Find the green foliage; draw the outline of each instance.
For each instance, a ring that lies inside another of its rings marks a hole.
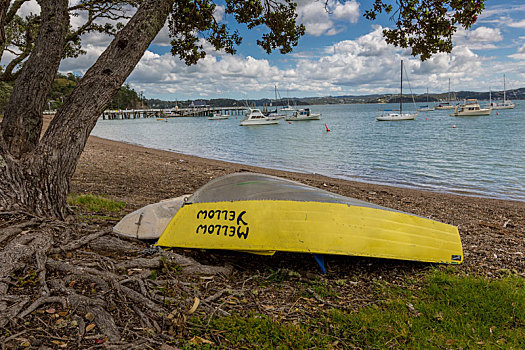
[[[58,74],[53,83],[48,99],[56,101],[62,103],[63,99],[65,99],[73,90],[76,86],[78,82],[79,78],[70,73],[67,75]]]
[[[117,213],[125,207],[126,203],[120,201],[116,201],[100,196],[89,194],[82,195],[70,194],[68,198],[68,204],[71,206],[75,206],[80,208],[85,211],[98,213],[102,212]]]
[[[405,48],[412,47],[412,56],[420,55],[422,60],[426,60],[436,53],[441,52],[450,52],[452,48],[452,36],[458,25],[468,30],[477,20],[477,16],[483,11],[485,0],[452,0],[432,1],[406,0],[398,2],[398,9],[392,14],[395,8],[384,0],[375,0],[372,9],[365,11],[364,16],[370,20],[375,20],[378,14],[383,12],[391,14],[397,28],[393,29],[385,29],[383,33],[388,43]]]
[[[297,324],[275,320],[268,317],[254,314],[238,315],[212,319],[208,327],[196,327],[192,333],[206,339],[212,338],[205,329],[212,329],[221,335],[222,346],[230,348],[358,348],[396,349],[471,348],[477,349],[492,348],[525,349],[525,280],[517,275],[509,275],[501,279],[489,279],[477,276],[459,276],[445,270],[435,270],[418,283],[409,282],[403,287],[394,287],[384,283],[377,286],[376,297],[381,302],[364,307],[357,312],[345,312],[333,309],[321,312],[315,317],[310,317]],[[207,319],[194,318],[192,322],[198,325],[207,323]],[[201,348],[216,348],[209,345],[202,345]]]
[[[111,102],[108,107],[110,109],[131,109],[135,108],[142,107],[142,100],[134,89],[130,88],[128,84],[122,86]]]
[[[186,0],[176,2],[173,7],[169,21],[169,28],[172,39],[172,54],[177,55],[189,65],[194,64],[200,59],[206,56],[203,45],[199,43],[199,35],[209,42],[217,51],[222,49],[227,53],[233,54],[237,51],[233,47],[240,44],[242,39],[237,31],[232,32],[225,24],[219,24],[212,15],[217,5],[211,0]],[[249,29],[264,25],[271,31],[262,35],[262,39],[256,42],[268,53],[279,47],[281,53],[287,53],[291,51],[293,46],[297,45],[299,37],[305,33],[304,25],[297,25],[296,20],[297,16],[295,3],[290,0],[279,1],[265,0],[226,0],[226,14],[233,15],[238,23],[246,24]]]

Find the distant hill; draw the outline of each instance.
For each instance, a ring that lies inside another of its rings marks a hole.
[[[264,106],[286,106],[288,102],[292,105],[314,105],[337,104],[357,104],[390,103],[399,103],[399,94],[372,94],[370,95],[352,95],[336,96],[293,98],[280,99],[276,101],[269,99],[254,99],[248,100],[222,99],[211,99],[207,100],[199,99],[198,101],[212,107],[243,106],[249,105]],[[175,106],[184,107],[190,106],[194,102],[193,100],[181,101],[165,101],[157,99],[147,99],[146,104],[152,108],[174,108]],[[459,92],[451,92],[451,99],[460,101],[465,99],[474,98],[480,100],[489,100],[489,92],[457,91]],[[514,100],[521,100],[525,99],[525,88],[520,88],[507,91],[507,99]],[[441,93],[439,94],[429,94],[428,98],[429,102],[448,101],[448,93]],[[426,103],[428,94],[424,94],[414,95],[415,102],[422,103]],[[503,100],[503,91],[492,91],[492,100]],[[403,102],[412,102],[412,96],[408,94],[403,94]]]

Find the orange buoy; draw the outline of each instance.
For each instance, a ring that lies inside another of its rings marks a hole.
[[[430,119],[428,118],[427,116],[426,120]]]
[[[456,125],[453,125],[452,128],[456,128]]]
[[[324,124],[325,127],[327,132],[328,132],[332,131],[326,126],[328,125]]]
[[[288,124],[293,124],[289,121],[287,121]]]

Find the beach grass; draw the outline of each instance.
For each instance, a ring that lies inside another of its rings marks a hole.
[[[70,194],[68,197],[68,204],[73,207],[77,207],[83,211],[93,213],[118,213],[125,207],[126,203],[121,201],[116,201],[111,199],[104,196],[89,194]]]
[[[478,349],[493,348],[518,349],[525,348],[525,280],[520,276],[510,274],[499,279],[470,275],[460,275],[448,269],[435,269],[412,283],[404,286],[378,285],[374,291],[377,302],[354,311],[343,311],[339,309],[324,309],[311,316],[296,320],[285,321],[255,313],[214,318],[210,321],[194,317],[192,321],[196,326],[191,332],[202,339],[221,339],[221,347],[216,343],[187,344],[188,347],[207,348],[225,347],[230,348],[369,348],[386,349],[390,348],[439,349]]]

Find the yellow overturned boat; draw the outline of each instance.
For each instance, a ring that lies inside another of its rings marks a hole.
[[[461,241],[456,227],[426,218],[342,196],[286,179],[261,174],[247,173],[235,173],[213,180],[196,191],[174,215],[158,241],[158,246],[233,250],[270,255],[277,251],[360,256],[454,264],[461,264],[463,257]]]

